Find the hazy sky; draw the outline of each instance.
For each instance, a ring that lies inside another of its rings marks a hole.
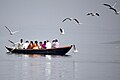
[[[113,11],[110,10],[106,7],[101,4],[106,3],[108,3],[112,5],[117,1],[117,3],[115,7],[116,8],[119,10],[120,10],[120,1],[118,0],[71,0],[0,0],[0,34],[1,38],[0,41],[6,40],[7,41],[9,39],[16,41],[22,38],[26,40],[42,40],[42,41],[47,39],[51,40],[55,38],[58,38],[61,42],[62,43],[66,41],[68,41],[65,43],[75,43],[80,44],[85,43],[99,43],[113,41],[119,41],[120,39],[120,15],[115,15]],[[64,23],[62,23],[62,20],[67,17],[76,18],[81,22],[83,23],[82,25],[78,25],[73,22],[67,21]],[[10,36],[8,32],[4,27],[4,26],[8,26],[11,30],[16,31],[14,30],[19,30],[19,33],[17,33],[13,36]],[[100,15],[100,17],[95,17],[87,16],[85,15],[89,12],[98,12]],[[59,29],[60,27],[65,29],[65,35],[61,36],[59,33]]]

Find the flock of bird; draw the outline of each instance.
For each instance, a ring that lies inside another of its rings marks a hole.
[[[61,21],[64,22],[67,20],[72,21],[74,21],[79,25],[84,23],[79,22],[78,19],[74,18],[66,18]],[[64,29],[60,28],[60,31],[61,35],[65,34]]]
[[[117,11],[116,7],[115,9],[116,1],[112,7],[110,4],[105,3],[102,5],[109,7],[110,10],[114,11],[117,16],[120,12],[120,11]],[[74,19],[70,18],[65,18],[65,20],[64,18],[62,22],[65,22],[67,20],[71,21],[75,21],[76,23],[80,25],[80,24],[84,24],[80,22],[78,22],[80,21],[75,18]],[[100,14],[96,12],[95,13],[91,12],[90,12],[86,14],[88,15],[86,16],[98,16],[99,18]],[[65,30],[61,28],[60,27],[60,31],[61,35],[65,34]],[[75,46],[74,44],[73,46],[74,52],[78,52],[78,51]]]
[[[120,12],[120,11],[117,11],[116,7],[115,9],[116,1],[112,7],[110,4],[104,3],[103,5],[107,7],[111,10],[115,12],[115,13],[117,16]],[[65,20],[73,21],[77,23],[79,25],[84,24],[82,23],[77,19],[75,18],[66,18],[61,21],[63,22],[67,21]],[[90,12],[86,14],[88,15],[86,16],[98,16],[99,18],[100,14],[96,12],[95,13],[91,12]],[[11,31],[6,25],[5,27],[9,32],[10,35],[12,35],[20,31]],[[58,29],[60,30],[61,35],[65,34],[65,32],[63,28]],[[74,52],[78,52],[78,51],[75,46],[74,44],[73,46]],[[11,42],[14,46],[15,44],[15,43],[9,40],[9,42]]]
[[[113,10],[117,16],[120,12],[120,11],[117,11],[116,7],[115,9],[116,1],[112,7],[110,4],[105,3],[102,5],[109,7],[109,9]],[[79,21],[79,20],[75,18],[66,18],[61,21],[64,22],[67,20],[71,21],[75,21],[76,23],[80,25],[80,24],[84,24],[80,22]],[[96,12],[97,13],[90,12],[86,14],[88,15],[86,16],[100,16],[100,14]],[[9,31],[10,35],[12,35],[20,31],[11,31],[6,25],[5,28]],[[60,28],[61,35],[62,34],[64,34],[64,32],[65,34],[64,29]]]
[[[102,5],[109,7],[110,10],[114,11],[117,16],[120,12],[120,11],[117,11],[116,7],[115,9],[116,1],[112,7],[110,4],[105,3]],[[76,23],[80,25],[80,24],[84,24],[80,22],[78,22],[80,21],[75,18],[74,19],[70,18],[65,18],[65,20],[64,18],[62,22],[65,22],[67,20],[71,21],[75,21]],[[86,16],[98,16],[99,18],[100,14],[96,12],[95,13],[91,12],[90,12],[86,14],[88,15]],[[65,30],[61,28],[60,27],[60,31],[61,35],[65,34]]]
[[[100,14],[96,12],[97,13],[90,13],[92,12],[88,13],[87,15],[96,16],[100,16]]]

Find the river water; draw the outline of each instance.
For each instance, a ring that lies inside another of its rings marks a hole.
[[[4,43],[1,43],[0,49],[0,79],[3,80],[119,80],[120,78],[120,44],[86,44],[83,46],[77,46],[78,49],[79,47],[79,52],[77,53],[73,53],[73,49],[72,49],[68,52],[66,56],[55,56],[45,55],[47,56],[39,55],[35,55],[37,54],[31,55],[21,55],[6,53],[6,50],[4,46],[3,47]]]

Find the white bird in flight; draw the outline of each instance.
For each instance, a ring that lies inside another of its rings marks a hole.
[[[73,18],[75,19],[69,18],[65,18],[65,20],[64,18],[62,22],[65,22],[67,20],[72,21],[73,20],[78,24],[83,24],[77,20],[79,19]]]
[[[5,28],[9,31],[10,35],[12,35],[18,32],[20,31],[14,31],[14,32],[10,30],[6,25]]]
[[[114,8],[116,4],[115,2],[113,6],[112,6],[108,4],[104,3],[103,5],[110,7],[108,8],[114,11],[116,15],[117,13],[117,16],[120,12],[120,11],[116,11],[118,10]]]
[[[96,13],[89,12],[91,13],[87,13],[87,15],[96,16],[100,16],[100,14],[96,12]]]
[[[60,31],[61,35],[65,34],[64,29],[60,28]]]
[[[75,45],[73,45],[73,49],[74,51],[72,52],[76,52],[74,53],[78,52],[78,51]]]

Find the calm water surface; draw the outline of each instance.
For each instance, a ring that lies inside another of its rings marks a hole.
[[[36,55],[20,55],[10,54],[6,54],[6,48],[5,50],[4,46],[0,46],[0,79],[3,80],[120,80],[120,44],[86,44],[83,46],[76,47],[80,50],[79,51],[78,53],[73,53],[72,50],[66,55],[70,55],[68,56],[52,56],[46,55],[48,56]]]

